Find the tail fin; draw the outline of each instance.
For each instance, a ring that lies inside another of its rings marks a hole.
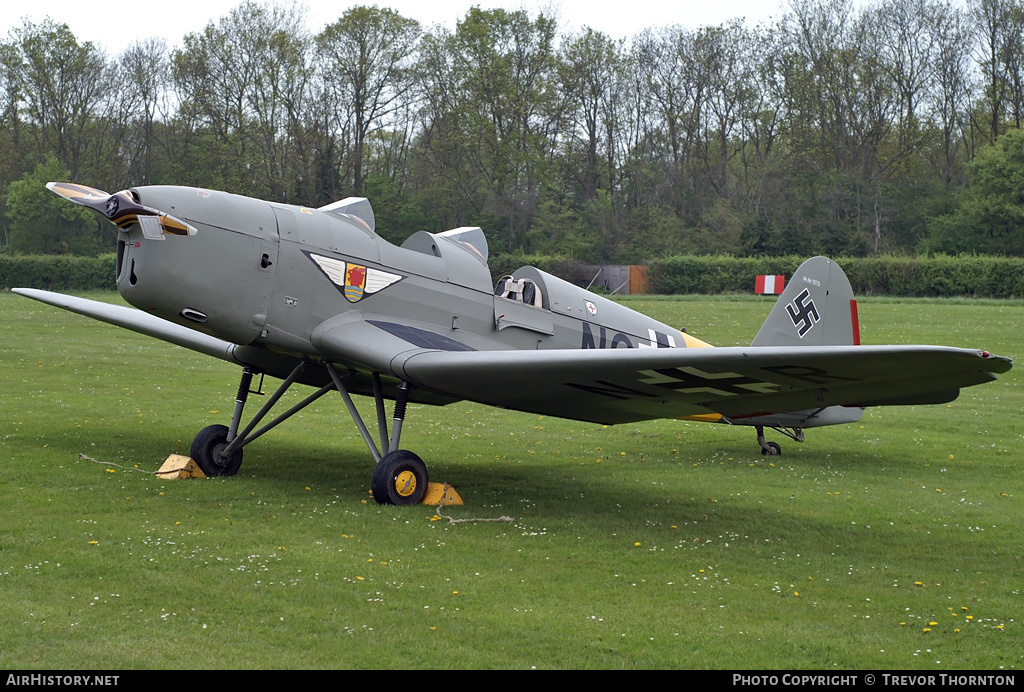
[[[860,345],[860,339],[857,307],[849,281],[838,264],[824,257],[814,257],[804,262],[796,271],[773,309],[752,342],[752,346],[795,346]]]

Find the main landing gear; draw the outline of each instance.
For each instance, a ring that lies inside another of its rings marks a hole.
[[[762,455],[773,456],[781,456],[781,446],[777,443],[773,441],[766,441],[764,433],[764,426],[755,426],[757,437],[757,441],[761,448]],[[798,442],[803,442],[805,438],[802,428],[794,428],[791,430],[786,428],[774,427],[772,429]]]
[[[376,463],[372,478],[372,489],[375,500],[381,504],[407,505],[420,502],[428,490],[428,474],[424,462],[413,452],[398,449],[409,396],[410,386],[403,381],[397,386],[391,436],[388,435],[382,383],[378,373],[373,374],[373,387],[377,413],[380,447],[375,442],[351,399],[345,383],[354,373],[349,372],[342,376],[330,362],[324,365],[331,377],[331,381],[260,428],[256,428],[286,391],[312,363],[304,361],[298,364],[246,426],[239,431],[244,406],[251,391],[254,369],[248,366],[243,369],[230,426],[212,425],[200,431],[192,443],[191,456],[207,476],[235,475],[241,466],[243,447],[332,390],[339,392],[354,422]]]

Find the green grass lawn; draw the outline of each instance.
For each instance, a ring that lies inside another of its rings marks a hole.
[[[192,437],[206,424],[228,422],[240,371],[222,362],[5,293],[0,304],[0,667],[70,669],[185,668],[563,668],[1017,669],[1024,661],[1021,469],[1024,399],[1020,378],[1024,308],[1020,302],[861,300],[863,343],[927,343],[982,348],[1014,358],[1018,366],[996,383],[968,389],[951,405],[868,410],[860,424],[810,430],[803,445],[781,438],[783,457],[761,457],[751,429],[672,421],[605,427],[463,404],[410,408],[402,443],[427,461],[432,480],[452,482],[467,504],[444,511],[458,518],[514,517],[514,522],[448,523],[428,507],[378,506],[368,495],[372,463],[338,396],[327,396],[246,449],[242,471],[234,478],[166,482],[151,475],[170,453],[188,453]],[[748,344],[773,304],[761,298],[629,298],[626,304],[718,345]],[[366,418],[373,420],[372,401],[360,400]]]

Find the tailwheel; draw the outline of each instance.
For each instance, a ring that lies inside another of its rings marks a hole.
[[[766,441],[764,434],[764,426],[755,426],[758,444],[761,448],[762,455],[771,456],[781,456],[781,448],[779,444],[773,441]]]
[[[223,456],[223,451],[227,446],[228,427],[222,425],[212,425],[202,429],[192,442],[190,455],[204,473],[208,476],[231,476],[237,473],[242,463],[242,450],[238,449],[228,457]]]
[[[383,456],[376,466],[372,478],[372,488],[374,499],[380,504],[407,505],[420,503],[428,488],[428,476],[425,464],[416,454],[405,450],[395,450]]]

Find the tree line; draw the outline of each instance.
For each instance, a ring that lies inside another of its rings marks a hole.
[[[111,191],[147,184],[195,185],[314,208],[349,195],[370,197],[382,236],[398,243],[417,230],[437,231],[464,225],[482,226],[494,252],[555,254],[593,262],[635,262],[677,254],[789,255],[960,252],[1024,255],[1024,81],[1024,0],[890,0],[856,10],[848,0],[792,0],[780,19],[751,27],[739,21],[706,27],[656,26],[624,40],[587,28],[569,34],[545,13],[472,8],[452,28],[425,26],[390,9],[359,5],[313,34],[297,5],[245,2],[171,49],[164,40],[148,38],[111,57],[56,21],[26,22],[0,42],[0,202],[0,252],[95,254],[112,248],[114,229],[51,196],[42,186],[49,179],[68,179]]]

